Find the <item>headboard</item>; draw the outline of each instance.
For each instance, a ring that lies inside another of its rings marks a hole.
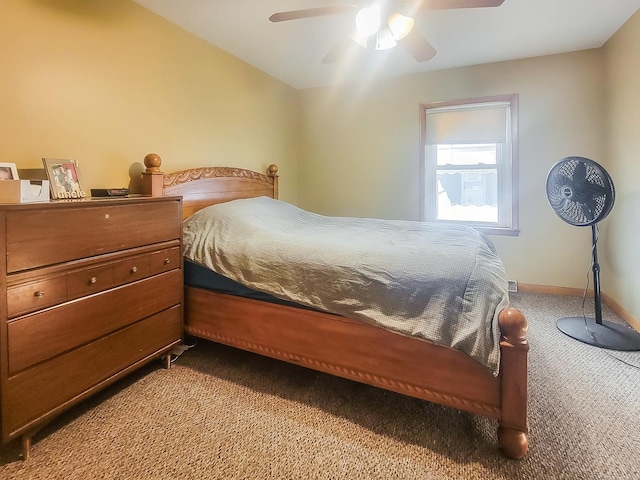
[[[142,174],[143,178],[143,195],[162,196],[174,195],[183,197],[183,217],[186,218],[201,209],[207,206],[236,199],[266,196],[278,199],[278,167],[273,164],[268,167],[267,173],[263,174],[249,170],[230,167],[206,167],[196,168],[165,174],[160,171],[161,159],[157,154],[150,153],[143,158],[146,169]]]

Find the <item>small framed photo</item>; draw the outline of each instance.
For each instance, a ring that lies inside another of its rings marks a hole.
[[[12,163],[0,163],[0,180],[18,180],[19,178],[17,169],[16,164]]]
[[[85,198],[86,194],[82,187],[79,168],[76,160],[59,159],[43,158],[43,163],[49,180],[52,199],[76,199]]]

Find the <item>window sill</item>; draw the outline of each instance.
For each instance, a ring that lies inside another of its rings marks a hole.
[[[488,226],[484,226],[478,223],[471,222],[457,221],[435,220],[422,220],[428,222],[432,222],[442,224],[451,224],[464,225],[473,228],[482,233],[487,235],[510,236],[519,236],[520,232],[520,228],[506,227]]]
[[[477,230],[484,234],[488,235],[511,236],[519,236],[520,230],[518,229],[502,227],[490,227],[472,226]]]

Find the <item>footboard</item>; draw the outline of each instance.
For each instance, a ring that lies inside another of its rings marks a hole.
[[[499,420],[499,445],[506,455],[515,458],[523,457],[527,450],[526,391],[526,340],[517,334],[527,331],[524,317],[517,310],[509,309],[503,313],[505,327],[509,333],[501,345],[503,353],[507,352],[498,377],[470,357],[458,351],[421,340],[404,336],[360,322],[335,315],[301,309],[232,296],[193,287],[185,287],[185,330],[189,334],[360,382]]]

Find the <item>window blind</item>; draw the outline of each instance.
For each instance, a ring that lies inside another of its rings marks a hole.
[[[497,143],[505,143],[507,135],[507,119],[509,104],[505,102],[483,104],[471,107],[467,106],[461,107],[451,106],[426,110],[426,120],[425,131],[427,144]]]

